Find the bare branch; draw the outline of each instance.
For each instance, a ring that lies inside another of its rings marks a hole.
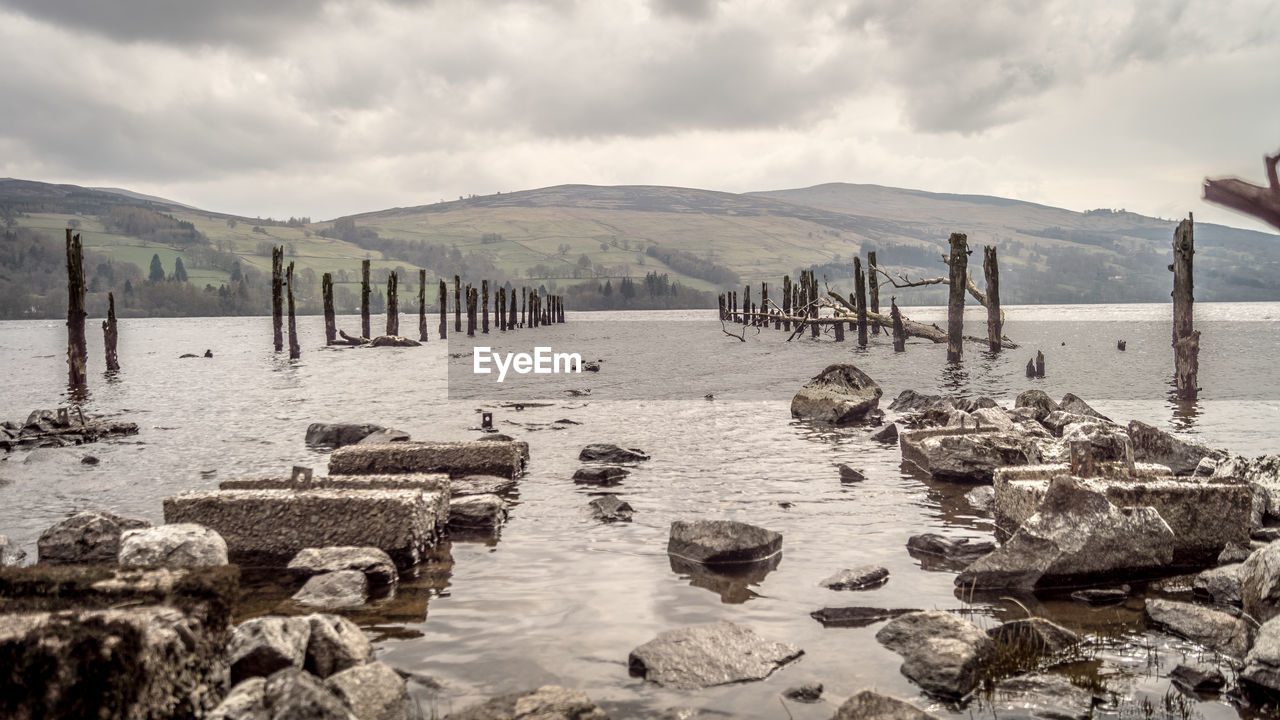
[[[1268,181],[1268,186],[1255,185],[1236,178],[1205,179],[1203,187],[1203,196],[1205,200],[1221,205],[1265,221],[1275,227],[1280,228],[1280,179],[1277,175],[1277,164],[1280,164],[1280,153],[1270,156],[1264,156],[1264,165]]]

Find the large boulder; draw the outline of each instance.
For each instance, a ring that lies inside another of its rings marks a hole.
[[[349,707],[358,720],[409,720],[412,716],[410,712],[410,700],[404,679],[392,667],[380,662],[373,662],[355,666],[333,675],[325,680],[325,685]]]
[[[964,482],[991,482],[997,468],[1014,465],[1027,465],[1039,463],[1041,458],[1036,439],[1019,430],[999,430],[993,427],[981,429],[974,428],[950,427],[910,431],[900,434],[902,458],[937,479]]]
[[[271,713],[266,709],[264,693],[266,677],[254,677],[237,684],[209,714],[205,716],[205,720],[272,720]]]
[[[270,713],[271,720],[357,720],[350,710],[320,679],[300,669],[291,667],[281,670],[266,678],[263,686],[264,706]]]
[[[46,529],[40,536],[37,543],[38,562],[45,564],[72,564],[117,563],[121,536],[125,530],[150,527],[150,522],[125,518],[106,512],[86,511],[74,514]]]
[[[319,447],[336,448],[359,443],[369,436],[388,430],[382,426],[374,424],[330,423],[313,423],[306,429],[305,442],[308,446]]]
[[[345,570],[357,570],[365,575],[371,588],[384,588],[398,583],[398,574],[395,564],[387,553],[376,547],[333,546],[321,548],[307,548],[302,550],[288,563],[287,568],[297,577],[308,578],[314,575]]]
[[[355,623],[342,616],[330,614],[312,614],[304,618],[308,624],[309,635],[306,644],[304,668],[319,677],[326,678],[333,674],[370,661],[372,657],[372,647],[369,640]]]
[[[923,411],[944,406],[949,409],[954,407],[950,399],[944,396],[923,394],[911,389],[905,389],[888,406],[891,411],[906,413]]]
[[[776,669],[799,657],[803,652],[799,647],[766,640],[749,629],[727,621],[712,623],[666,631],[630,652],[629,665],[631,673],[663,686],[679,689],[693,689],[763,679]]]
[[[1241,598],[1244,612],[1261,624],[1280,614],[1280,543],[1274,542],[1253,553],[1244,563],[1241,569]]]
[[[1164,431],[1136,420],[1131,420],[1127,429],[1131,442],[1135,461],[1156,463],[1167,466],[1177,475],[1192,475],[1201,461],[1206,457],[1218,461],[1226,459],[1227,455],[1224,451],[1212,449],[1202,444],[1184,440]]]
[[[667,554],[705,565],[751,563],[766,560],[781,552],[782,535],[764,528],[733,520],[698,520],[694,521],[676,521],[671,524]]]
[[[445,720],[608,720],[608,716],[584,693],[559,686],[548,685],[526,693],[515,693],[497,697],[455,713],[445,716]]]
[[[422,344],[418,341],[407,337],[394,335],[384,335],[373,338],[369,343],[369,347],[417,347]]]
[[[1250,483],[1259,502],[1260,514],[1273,517],[1280,516],[1280,455],[1266,455],[1253,458],[1233,456],[1214,463],[1212,477],[1235,477]]]
[[[1221,611],[1194,604],[1163,599],[1148,598],[1145,605],[1146,616],[1153,624],[1170,632],[1198,643],[1209,649],[1234,658],[1243,658],[1249,647],[1252,628],[1245,620]]]
[[[1274,618],[1263,623],[1257,632],[1253,645],[1245,657],[1244,668],[1240,673],[1240,679],[1251,685],[1264,690],[1271,694],[1280,693],[1280,619]]]
[[[1063,587],[1098,579],[1160,573],[1173,559],[1174,533],[1156,510],[1150,507],[1117,508],[1102,492],[1084,487],[1072,476],[1062,475],[1053,478],[1037,513],[1028,518],[1002,547],[975,562],[955,579],[958,587],[989,589]]]
[[[845,701],[838,709],[832,720],[938,720],[938,716],[926,712],[903,700],[869,689],[865,689],[856,693]]]
[[[307,606],[328,609],[349,608],[365,604],[368,599],[368,582],[364,573],[358,570],[340,570],[315,575],[308,579],[301,589],[292,596],[294,601]]]
[[[251,619],[234,628],[227,651],[233,685],[248,677],[267,676],[287,667],[302,667],[305,660],[307,645],[310,633],[310,623],[307,618],[268,616]]]
[[[802,419],[831,424],[845,424],[879,419],[882,414],[878,409],[879,400],[883,392],[876,382],[858,368],[850,364],[833,364],[826,368],[803,386],[791,400],[791,416]]]
[[[987,634],[974,623],[944,611],[923,611],[903,615],[892,620],[877,632],[876,638],[882,645],[903,656],[904,661],[900,671],[927,692],[945,698],[957,698],[966,695],[978,684],[980,669],[991,653],[993,645]]]
[[[1098,412],[1082,399],[1071,393],[1066,393],[1059,404],[1061,410],[1068,413],[1090,417],[1109,422],[1110,419]]]
[[[1038,420],[1042,420],[1052,413],[1061,410],[1059,404],[1051,399],[1044,391],[1036,389],[1030,389],[1019,394],[1015,400],[1014,408],[1030,408],[1033,412],[1033,416]]]
[[[201,567],[228,564],[227,544],[217,532],[200,525],[189,523],[181,523],[126,531],[122,532],[119,556],[119,563],[123,566]]]

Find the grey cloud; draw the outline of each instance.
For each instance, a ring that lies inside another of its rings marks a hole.
[[[678,17],[690,20],[707,20],[714,16],[718,0],[652,0],[651,7],[661,15]]]

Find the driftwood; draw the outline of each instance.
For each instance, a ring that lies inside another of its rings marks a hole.
[[[911,280],[906,274],[899,274],[896,279],[883,268],[877,268],[878,272],[896,288],[901,288],[919,287],[931,285],[950,285],[950,279],[946,277],[938,277],[925,279]],[[965,278],[965,286],[969,295],[982,306],[988,308],[990,307],[990,301],[986,294],[978,288],[971,274],[966,269]],[[999,315],[1001,327],[1006,319],[1002,308]],[[942,255],[941,260],[945,265],[948,260],[947,255]]]
[[[335,344],[346,344],[352,346],[358,346],[367,344],[372,341],[366,337],[353,337],[339,329],[338,334],[344,342],[340,343],[335,342]]]
[[[939,344],[946,343],[948,338],[946,331],[935,324],[924,324],[910,320],[899,313],[903,331],[907,337],[918,337]],[[828,288],[826,293],[833,301],[824,301],[822,305],[833,309],[837,317],[843,317],[846,321],[851,318],[856,318],[857,312],[856,304]],[[867,311],[868,322],[891,330],[894,326],[893,317]],[[1007,337],[1002,337],[1000,346],[1005,349],[1015,349],[1019,346]],[[986,345],[989,339],[965,335],[963,340]]]
[[[1280,229],[1280,179],[1277,172],[1277,165],[1280,161],[1280,153],[1263,158],[1269,185],[1265,187],[1252,184],[1237,178],[1206,179],[1203,186],[1203,196],[1205,200],[1227,207],[1262,220],[1275,227]]]

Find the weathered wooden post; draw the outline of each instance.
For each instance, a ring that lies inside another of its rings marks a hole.
[[[85,308],[85,297],[86,291],[83,258],[82,240],[80,234],[74,234],[69,227],[66,231],[66,264],[68,276],[68,300],[67,313],[69,385],[75,395],[82,393],[87,389],[87,350],[85,326],[87,315]]]
[[[1038,349],[1035,360],[1036,375],[1041,378],[1045,377],[1045,359],[1043,353]]]
[[[811,325],[811,338],[815,338],[819,337],[819,324],[816,322],[819,316],[818,296],[819,292],[815,272],[811,270],[808,273],[810,286],[808,296],[808,300],[809,314],[813,321]]]
[[[326,345],[332,345],[336,343],[337,335],[333,293],[334,295],[332,273],[323,273],[322,278],[322,295],[325,329]]]
[[[901,313],[896,305],[896,297],[891,296],[891,315],[893,326],[893,344],[895,352],[905,352],[905,331],[903,325]]]
[[[283,350],[283,335],[282,331],[283,313],[283,246],[277,246],[272,248],[272,298],[273,338],[275,351]]]
[[[791,324],[790,317],[792,313],[792,305],[793,289],[790,277],[789,275],[784,275],[782,287],[783,289],[783,309],[784,317],[782,323],[782,329],[787,332],[791,332]]]
[[[806,271],[801,270],[797,291],[797,296],[793,306],[797,316],[806,319],[801,322],[807,322],[808,314],[807,296],[808,286]]]
[[[762,315],[762,317],[758,319],[761,326],[767,328],[769,322],[767,314],[769,312],[768,305],[768,289],[767,282],[762,281],[761,286],[761,303],[760,308]]]
[[[842,321],[837,321],[833,323],[834,331],[834,338],[836,342],[843,342],[845,338],[845,323]]]
[[[527,288],[522,286],[521,288],[520,309],[520,327],[523,328],[528,327],[528,307],[529,301]]]
[[[868,266],[867,269],[867,275],[869,298],[869,305],[871,313],[880,314],[879,293],[878,272],[876,251],[871,251],[867,253]],[[881,332],[879,323],[871,325],[872,334],[877,335]]]
[[[368,339],[371,337],[370,312],[370,298],[371,294],[370,277],[370,260],[365,258],[362,262],[361,318],[361,337]]]
[[[293,282],[294,263],[290,262],[287,269],[288,320],[289,355],[291,359],[296,359],[300,358],[300,345],[298,339],[296,325],[295,298]]]
[[[468,283],[466,287],[467,317],[467,333],[468,337],[473,337],[476,329],[476,317],[477,291]]]
[[[107,319],[103,322],[105,355],[107,373],[112,374],[118,372],[120,368],[118,360],[117,349],[118,334],[113,293],[109,292],[108,296],[109,306]]]
[[[447,282],[442,278],[439,282],[438,294],[439,310],[440,318],[438,332],[439,336],[442,340],[446,340],[448,331],[447,312]]]
[[[428,339],[428,335],[426,313],[426,269],[420,269],[419,274],[419,330],[419,341],[426,342]]]
[[[488,279],[482,280],[481,292],[482,304],[482,334],[489,334],[489,294]]]
[[[454,282],[455,320],[455,332],[461,332],[462,328],[461,322],[462,302],[460,276],[455,273]]]
[[[726,312],[725,297],[724,293],[718,294],[718,302],[719,320],[724,323]]]
[[[990,351],[998,353],[1001,349],[1002,328],[999,292],[999,271],[996,247],[988,245],[984,247],[984,261],[983,265],[986,287],[988,318],[988,335]]]
[[[508,325],[508,329],[514,330],[517,326],[517,319],[518,305],[515,288],[514,287],[510,289],[509,298],[509,303],[508,310],[509,314]]]
[[[1174,285],[1172,294],[1174,306],[1173,345],[1175,352],[1175,381],[1177,398],[1185,400],[1196,400],[1198,393],[1198,350],[1200,333],[1194,330],[1193,315],[1193,263],[1194,247],[1193,216],[1189,213],[1188,218],[1180,222],[1175,231],[1173,244],[1174,261],[1170,268],[1174,275]]]
[[[961,233],[951,233],[950,238],[950,254],[948,260],[949,269],[948,336],[947,362],[957,362],[962,358],[963,332],[963,312],[966,292],[968,248],[966,235]]]
[[[866,287],[866,280],[860,258],[854,257],[855,279],[856,307],[858,334],[858,343],[860,347],[865,347],[868,342],[868,333]]]
[[[387,283],[387,302],[386,335],[395,336],[399,336],[398,317],[398,277],[396,271],[389,272]]]
[[[505,301],[506,293],[500,286],[495,287],[494,298],[495,296],[495,324],[500,331],[506,331]]]
[[[750,325],[754,324],[754,320],[751,315],[751,289],[749,284],[744,286],[743,305],[743,325]]]

